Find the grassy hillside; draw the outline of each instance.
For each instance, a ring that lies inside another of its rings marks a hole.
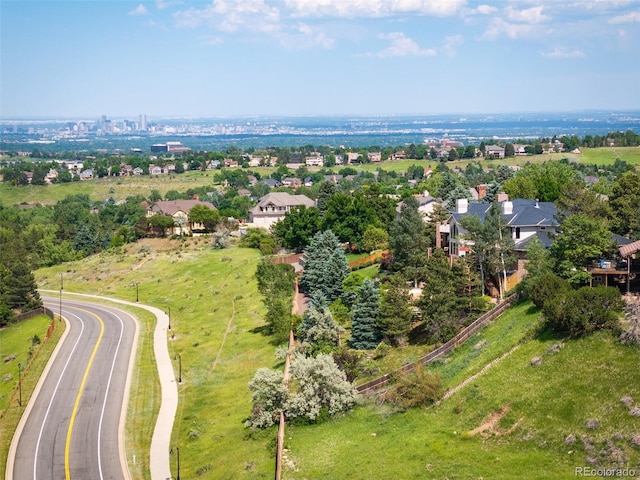
[[[386,407],[369,402],[342,418],[319,425],[287,428],[286,445],[289,463],[284,478],[345,479],[397,478],[524,479],[575,478],[575,468],[589,466],[591,461],[603,466],[615,466],[618,454],[622,463],[640,470],[640,445],[634,446],[632,438],[640,444],[640,416],[633,416],[620,399],[630,396],[640,408],[640,349],[619,345],[605,333],[578,340],[565,341],[556,353],[558,339],[531,335],[538,323],[538,313],[525,304],[513,309],[444,360],[430,369],[441,373],[447,389],[453,387],[520,342],[521,346],[438,406],[393,413]],[[542,364],[534,367],[530,363],[533,357],[542,357]],[[575,442],[565,442],[573,434]],[[485,431],[471,434],[481,428]]]

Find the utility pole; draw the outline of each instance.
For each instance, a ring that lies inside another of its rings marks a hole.
[[[182,372],[181,359],[181,353],[180,355],[179,353],[174,356],[174,360],[176,360],[176,358],[179,362],[179,374],[178,383],[181,383],[182,381],[181,370]]]
[[[63,276],[61,272],[60,275],[60,287],[59,306],[59,321],[62,321],[62,301],[63,281]]]
[[[179,448],[180,447],[176,446],[172,449],[170,450],[170,454],[173,454],[173,450],[175,449],[176,450],[177,458],[177,475],[176,480],[180,480],[180,459]]]
[[[19,376],[18,380],[19,386],[19,405],[22,406],[22,390],[21,373],[22,367],[20,362],[18,365],[18,372]]]

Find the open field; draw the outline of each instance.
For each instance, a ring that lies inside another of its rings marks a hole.
[[[9,447],[15,430],[44,368],[65,328],[64,322],[56,322],[52,337],[46,343],[34,344],[33,340],[36,335],[43,342],[51,320],[47,315],[41,315],[36,317],[13,324],[0,330],[0,475],[4,475]],[[22,406],[19,405],[18,372],[18,364],[22,365]]]
[[[14,186],[3,184],[0,190],[0,200],[3,204],[8,205],[27,203],[54,204],[69,195],[86,194],[94,201],[103,201],[112,196],[116,201],[124,200],[128,197],[140,194],[147,196],[155,189],[163,195],[170,190],[185,191],[189,189],[209,185],[213,186],[213,172],[188,172],[180,175],[147,176],[127,177],[109,177],[85,181],[55,184],[44,186]]]
[[[492,479],[575,479],[575,468],[589,466],[588,456],[606,466],[612,466],[611,459],[619,453],[629,468],[640,470],[640,447],[632,445],[635,437],[640,434],[640,417],[632,415],[620,399],[631,396],[637,406],[640,402],[640,349],[619,345],[605,332],[580,340],[567,340],[555,354],[550,350],[559,340],[542,336],[528,340],[540,314],[525,304],[506,314],[473,338],[464,346],[430,369],[441,372],[447,388],[457,384],[522,340],[522,346],[437,407],[412,409],[395,415],[388,407],[367,403],[341,418],[320,425],[288,427],[285,446],[289,463],[283,478],[292,479],[312,478],[317,479],[427,478]],[[529,362],[536,356],[543,358],[541,366],[533,367]],[[578,439],[573,443],[564,443],[571,434]],[[468,433],[480,427],[486,430],[474,435]]]
[[[263,308],[253,275],[260,254],[255,250],[234,248],[214,251],[203,237],[183,241],[153,240],[140,242],[117,254],[104,254],[36,272],[37,283],[43,288],[55,288],[59,283],[59,273],[63,273],[66,291],[100,294],[135,301],[137,281],[140,302],[171,311],[170,353],[176,356],[174,364],[176,379],[181,372],[183,381],[179,388],[179,404],[172,444],[179,447],[181,456],[181,475],[185,478],[254,478],[273,477],[274,453],[269,448],[275,436],[271,431],[259,434],[257,439],[247,439],[248,431],[242,426],[251,411],[250,392],[246,386],[258,367],[276,367],[275,348],[261,332]],[[127,438],[128,459],[135,452],[139,459],[149,456],[144,450],[143,436],[150,443],[154,419],[151,414],[154,404],[152,398],[160,393],[157,388],[146,384],[151,367],[152,350],[149,337],[146,343],[141,343],[138,355],[138,368],[143,367],[147,373],[134,380],[130,405]],[[150,334],[154,322],[147,322],[143,326]],[[172,456],[174,475],[176,457]],[[145,470],[138,465],[138,473]]]

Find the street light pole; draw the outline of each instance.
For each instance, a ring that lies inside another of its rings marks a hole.
[[[179,447],[177,446],[173,448],[175,448],[177,456],[177,475],[176,480],[180,480],[180,460]],[[171,449],[169,454],[173,454],[173,449]]]
[[[136,288],[136,303],[139,303],[139,293],[138,286],[139,284],[136,280],[135,284]]]
[[[171,330],[171,313],[170,306],[168,306],[168,330]]]
[[[182,372],[181,361],[181,353],[180,355],[179,353],[174,356],[174,360],[176,360],[176,358],[179,362],[179,374],[178,383],[181,383],[182,381],[181,370]]]
[[[22,406],[22,388],[21,375],[21,371],[22,367],[20,363],[18,365],[18,369],[19,379],[18,377],[19,383],[19,405]]]
[[[62,301],[63,281],[63,276],[61,272],[60,275],[60,289],[59,308],[59,321],[62,321]]]

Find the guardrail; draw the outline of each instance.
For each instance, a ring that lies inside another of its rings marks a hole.
[[[485,313],[447,342],[437,348],[414,362],[404,365],[395,371],[369,381],[356,387],[357,391],[361,394],[367,394],[372,393],[388,383],[399,374],[413,372],[417,365],[425,365],[432,362],[455,349],[458,345],[462,344],[469,338],[489,323],[498,317],[511,306],[514,297],[509,297],[491,310]]]

